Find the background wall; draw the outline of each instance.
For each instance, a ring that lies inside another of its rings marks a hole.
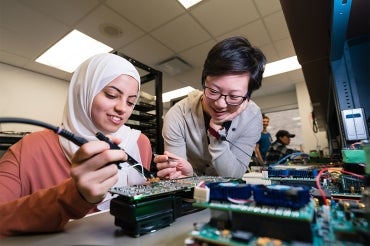
[[[39,120],[55,125],[60,125],[68,89],[69,82],[57,79],[21,69],[1,63],[0,64],[0,117],[21,117]],[[15,131],[22,132],[33,131],[36,129],[41,129],[36,126],[20,124],[10,124],[0,124],[0,131]]]

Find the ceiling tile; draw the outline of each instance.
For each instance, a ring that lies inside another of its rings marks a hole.
[[[289,31],[286,24],[284,14],[283,16],[282,10],[278,12],[264,18],[264,21],[269,33],[273,41],[274,41],[291,37],[290,36]]]
[[[272,43],[271,42],[271,40],[263,23],[261,20],[257,20],[259,21],[256,21],[241,27],[237,29],[227,33],[224,35],[217,37],[217,39],[223,39],[231,36],[240,35],[246,37],[253,46],[261,46]]]
[[[163,43],[168,47],[176,52],[180,52],[185,50],[191,47],[201,43],[211,38],[189,15],[184,15],[179,17],[171,22],[156,30],[152,32],[152,35]]]
[[[163,91],[165,92],[178,89],[186,86],[187,82],[186,80],[179,80],[167,75],[167,74],[164,73],[163,76],[163,85],[165,89]]]
[[[294,56],[296,55],[293,44],[290,38],[287,38],[273,42],[276,49],[280,59],[288,58],[289,57]]]
[[[28,6],[33,9],[51,18],[59,21],[67,25],[71,26],[81,19],[81,16],[85,16],[87,14],[95,7],[100,3],[96,0],[77,0],[79,1],[71,0],[62,0],[64,1],[56,0],[20,0],[21,3]]]
[[[280,10],[281,12],[281,8],[280,1],[278,0],[254,0],[255,4],[256,4],[257,8],[262,16],[265,16]]]
[[[206,28],[208,32],[215,36],[223,34],[241,26],[247,23],[251,22],[255,20],[259,17],[255,7],[251,0],[235,0],[231,1],[217,0],[212,0],[200,5],[191,10],[191,14],[197,19],[202,26]]]
[[[126,46],[119,51],[149,66],[153,66],[161,61],[170,57],[175,53],[148,35],[145,35],[134,42]]]
[[[120,16],[115,12],[103,5],[101,5],[79,23],[76,27],[78,30],[112,47],[116,50],[120,48],[124,45],[129,43],[133,41],[137,38],[144,34],[143,31],[138,28]],[[107,34],[102,31],[102,25],[112,25],[121,29],[122,35],[117,37],[113,37]]]
[[[284,91],[290,91],[295,89],[295,86],[293,82],[289,80],[288,76],[285,74],[279,74],[279,75],[263,78],[262,84],[261,88],[254,93],[255,96],[260,96],[260,94],[263,94],[264,96],[283,92]]]
[[[270,45],[261,46],[257,47],[261,49],[264,54],[266,58],[268,64],[269,63],[280,59],[275,48],[273,45],[269,44]]]
[[[290,81],[294,84],[304,82],[304,77],[302,69],[296,69],[298,70],[291,71],[287,73],[288,79]]]
[[[216,43],[214,40],[211,40],[194,47],[193,48],[180,53],[180,57],[184,59],[187,62],[193,67],[203,67],[204,62],[209,51]]]
[[[46,16],[37,12],[15,1],[2,1],[0,10],[1,12],[0,36],[1,40],[1,49],[11,53],[20,55],[22,57],[26,57],[30,59],[34,59],[38,56],[45,50],[53,44],[63,35],[67,32],[67,27],[61,23],[49,18]],[[10,9],[13,11],[5,11]]]
[[[171,0],[157,0],[153,1],[141,0],[134,0],[136,1],[128,0],[123,1],[121,0],[108,0],[106,4],[133,23],[141,28],[146,31],[150,31],[164,24],[170,20],[181,14],[185,12],[185,10],[177,1]],[[131,2],[128,4],[127,2]]]
[[[202,68],[199,68],[199,67],[179,75],[175,76],[174,79],[182,83],[182,87],[188,86],[191,86],[196,89],[201,89],[201,80]]]

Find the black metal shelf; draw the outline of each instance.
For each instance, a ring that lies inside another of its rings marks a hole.
[[[145,102],[140,100],[135,107],[134,110],[140,113],[134,112],[129,119],[130,120],[126,125],[138,130],[142,131],[149,139],[151,143],[154,153],[163,153],[164,149],[164,143],[161,132],[163,123],[162,122],[163,109],[162,94],[162,72],[156,70],[138,61],[119,52],[114,52],[114,54],[118,55],[125,58],[129,61],[135,66],[149,73],[141,76],[141,83],[143,84],[151,82],[154,83],[155,93],[155,97],[156,99],[154,104]]]
[[[156,105],[151,104],[143,102],[139,102],[135,107],[134,109],[142,112],[146,112],[154,110],[156,110]]]
[[[133,113],[130,117],[129,119],[131,120],[138,121],[150,121],[155,119],[156,117],[156,115],[143,112],[138,113],[140,114],[135,114]]]

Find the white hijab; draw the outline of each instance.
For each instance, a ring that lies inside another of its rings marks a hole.
[[[128,75],[137,80],[140,91],[140,75],[134,66],[128,61],[120,56],[109,53],[105,53],[96,55],[88,59],[77,68],[72,77],[70,84],[62,122],[63,128],[68,130],[75,134],[84,138],[89,141],[96,140],[95,134],[99,131],[93,123],[91,115],[92,104],[95,96],[109,83],[120,75]],[[141,163],[139,148],[137,144],[137,140],[140,135],[140,131],[132,129],[124,124],[118,131],[110,134],[121,139],[120,147],[128,153],[140,163]],[[129,184],[140,183],[144,180],[141,176],[126,163],[120,164],[123,168],[119,172],[119,182],[114,186],[123,186]],[[79,147],[70,141],[60,136],[59,140],[66,156],[70,160]]]

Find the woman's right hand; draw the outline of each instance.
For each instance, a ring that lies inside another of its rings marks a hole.
[[[127,156],[125,152],[121,150],[111,150],[108,144],[102,141],[90,141],[79,148],[73,156],[71,162],[71,176],[75,182],[78,190],[82,197],[89,203],[97,203],[103,200],[108,191],[118,180],[118,169],[116,165],[106,165],[109,163],[126,160]]]
[[[156,155],[153,160],[156,164],[156,166],[158,170],[157,175],[159,178],[170,179],[182,178],[184,177],[193,176],[193,169],[191,165],[188,161],[173,154],[167,151],[165,151],[163,155]]]

